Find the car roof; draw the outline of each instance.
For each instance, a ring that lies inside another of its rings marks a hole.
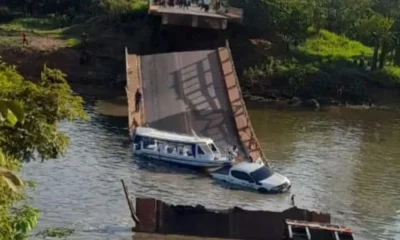
[[[236,164],[230,169],[232,170],[236,170],[248,173],[250,173],[264,166],[257,163],[242,162],[237,164]]]

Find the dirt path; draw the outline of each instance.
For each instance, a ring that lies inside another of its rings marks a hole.
[[[83,65],[80,64],[80,52],[78,48],[72,48],[68,46],[68,42],[64,40],[50,37],[38,36],[31,36],[28,33],[27,38],[29,45],[22,46],[22,36],[0,36],[0,54],[3,61],[16,66],[18,71],[27,79],[34,80],[39,78],[44,64],[51,68],[56,68],[67,74],[67,78],[69,82],[74,83],[109,86],[114,86],[118,80],[118,73],[123,71],[113,66],[118,65],[122,65],[113,58],[100,58],[92,55],[92,59],[89,64]]]
[[[36,37],[28,37],[29,45],[28,47],[34,49],[42,51],[51,51],[59,48],[63,48],[66,47],[66,42],[60,39],[56,39],[47,37],[38,37],[34,36]]]
[[[28,34],[27,38],[29,45],[22,46],[22,37],[18,36],[0,36],[0,47],[2,50],[11,49],[9,48],[16,49],[24,50],[46,51],[53,51],[57,49],[66,47],[66,43],[64,40],[53,38],[47,37],[33,36],[29,36]]]

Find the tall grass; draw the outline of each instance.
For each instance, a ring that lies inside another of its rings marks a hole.
[[[323,58],[328,58],[332,60],[346,59],[347,60],[363,55],[367,57],[372,56],[373,52],[372,48],[365,46],[359,42],[350,40],[347,37],[341,36],[325,30],[320,30],[320,33],[315,33],[308,38],[304,43],[300,44],[299,49],[302,53],[311,56],[317,56]]]
[[[57,29],[61,27],[61,25],[56,19],[52,18],[16,18],[8,22],[0,24],[0,29],[4,30],[5,31],[34,31],[32,30],[41,31],[45,31]]]
[[[353,102],[362,102],[370,97],[367,89],[374,89],[375,86],[384,86],[388,88],[396,88],[400,87],[400,67],[387,65],[382,69],[378,69],[371,72],[365,69],[367,61],[371,60],[373,53],[373,49],[349,38],[335,34],[325,30],[315,33],[311,33],[307,39],[296,47],[292,49],[289,55],[275,59],[267,59],[264,64],[248,69],[244,74],[244,83],[251,87],[255,91],[259,90],[260,95],[263,91],[263,86],[277,86],[289,95],[311,98],[325,99],[329,97],[335,98],[336,88],[338,84],[343,86],[349,94],[347,97]],[[360,60],[361,56],[364,60],[364,67],[361,67],[353,61]]]

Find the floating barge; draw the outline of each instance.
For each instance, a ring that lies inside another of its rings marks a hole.
[[[199,205],[195,206],[171,205],[155,199],[139,198],[136,201],[136,211],[139,221],[133,230],[136,232],[168,234],[216,238],[233,239],[283,240],[281,239],[294,240],[306,239],[311,240],[347,240],[354,239],[350,229],[330,224],[330,214],[324,213],[319,213],[295,207],[290,208],[280,212],[262,211],[251,211],[235,207],[235,208],[224,210],[211,210]]]

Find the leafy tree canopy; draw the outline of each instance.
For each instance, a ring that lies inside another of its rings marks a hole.
[[[86,117],[82,107],[83,101],[81,97],[74,96],[71,89],[65,79],[66,75],[59,70],[51,69],[45,66],[41,75],[41,79],[36,83],[24,80],[22,76],[18,74],[15,68],[8,66],[5,62],[0,62],[0,98],[13,102],[22,106],[24,116],[23,121],[17,122],[14,127],[6,124],[0,125],[0,147],[6,153],[18,159],[30,160],[36,154],[42,159],[56,158],[63,153],[68,143],[68,138],[62,133],[57,130],[57,123],[62,120],[70,120],[83,119]]]
[[[70,120],[86,119],[86,115],[83,109],[83,101],[81,97],[75,96],[66,81],[65,76],[61,71],[44,67],[39,82],[33,82],[26,80],[17,72],[15,68],[0,61],[0,240],[22,240],[27,238],[28,233],[36,224],[39,214],[38,210],[26,205],[17,208],[13,208],[15,201],[23,200],[23,195],[20,191],[20,187],[24,186],[23,182],[14,172],[19,170],[22,160],[30,160],[35,154],[43,160],[57,157],[65,152],[68,142],[68,138],[56,128],[59,121]]]

